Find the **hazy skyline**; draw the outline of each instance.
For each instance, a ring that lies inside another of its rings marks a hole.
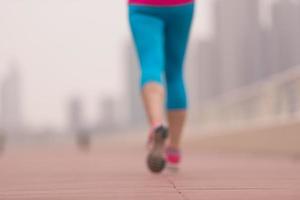
[[[87,117],[94,121],[99,114],[98,104],[99,97],[109,96],[119,99],[124,98],[126,69],[124,62],[122,49],[131,36],[129,31],[127,19],[127,0],[118,0],[101,2],[96,0],[50,0],[28,0],[24,1],[12,0],[1,0],[0,5],[0,82],[1,83],[11,59],[17,59],[20,64],[20,70],[22,85],[22,96],[24,119],[27,124],[34,127],[52,126],[63,127],[66,123],[65,107],[70,96],[81,95],[87,107]],[[197,1],[193,30],[191,40],[193,41],[210,37],[213,32],[212,4],[213,0]],[[265,0],[261,2],[268,2],[273,0]]]
[[[10,59],[17,59],[20,64],[20,70],[22,81],[22,95],[24,106],[24,119],[29,125],[38,127],[46,125],[62,127],[65,123],[64,105],[67,101],[68,97],[74,95],[82,95],[87,105],[88,115],[93,119],[99,114],[94,111],[97,104],[100,95],[107,95],[119,98],[123,96],[124,71],[122,48],[130,36],[127,24],[127,15],[126,0],[118,0],[104,2],[93,0],[86,1],[80,0],[50,1],[26,0],[28,1],[2,0],[0,4],[0,80],[1,83]],[[203,16],[200,22],[196,18],[195,22],[205,24],[200,31],[204,36],[209,28],[204,16],[210,15],[206,3],[201,2],[196,8],[203,10],[201,14],[197,13],[197,17]]]

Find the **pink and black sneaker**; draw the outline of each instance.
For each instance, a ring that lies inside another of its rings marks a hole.
[[[150,138],[150,145],[151,145],[149,153],[147,157],[147,165],[151,172],[155,173],[159,173],[163,171],[166,165],[165,156],[164,149],[165,151],[165,142],[168,136],[168,130],[167,128],[163,126],[158,126],[160,127],[155,128],[151,134],[149,140]]]
[[[177,169],[181,161],[181,153],[179,149],[171,148],[173,147],[168,147],[166,150],[166,156],[167,166],[170,168]]]

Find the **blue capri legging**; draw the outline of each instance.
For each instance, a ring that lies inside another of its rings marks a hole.
[[[161,84],[165,83],[167,92],[167,106],[168,110],[181,110],[187,108],[187,100],[184,80],[183,65],[191,24],[193,16],[194,4],[188,4],[179,6],[159,7],[150,6],[132,5],[129,6],[129,17],[131,29],[138,54],[141,68],[141,87],[143,88],[147,83],[154,82]]]

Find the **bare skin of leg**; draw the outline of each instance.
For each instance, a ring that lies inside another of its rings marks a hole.
[[[154,127],[163,123],[164,119],[164,104],[165,92],[163,86],[157,83],[149,83],[144,86],[142,93],[144,105],[150,126]],[[187,113],[186,110],[180,110],[176,111],[169,111],[167,114],[169,125],[170,140],[169,144],[171,148],[179,149],[181,144],[181,140],[183,128],[185,123]]]
[[[179,110],[181,111],[169,111],[167,115],[168,115],[169,129],[169,133],[170,133],[169,137],[170,137],[169,143],[169,147],[176,149],[180,149],[182,133],[186,118],[187,114],[188,113],[184,110]]]
[[[153,82],[154,83],[149,83],[144,86],[142,93],[143,100],[145,108],[149,123],[152,128],[163,123],[164,117],[164,104],[165,92],[163,86],[157,83]]]

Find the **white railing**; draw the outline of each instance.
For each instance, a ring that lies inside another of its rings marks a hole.
[[[200,109],[198,120],[200,119],[202,127],[235,127],[271,123],[278,123],[295,120],[300,120],[300,66],[299,66],[278,74],[274,75],[268,79],[250,86],[244,87],[203,104]]]

